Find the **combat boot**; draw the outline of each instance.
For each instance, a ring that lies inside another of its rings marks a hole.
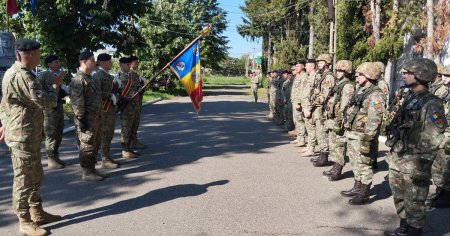
[[[102,168],[105,169],[115,169],[119,167],[120,166],[116,163],[112,162],[112,160],[108,159],[103,159],[102,162]]]
[[[317,162],[323,158],[322,153],[322,151],[320,151],[319,155],[317,157],[311,158],[310,159],[310,163],[311,161],[314,165],[315,162]]]
[[[27,215],[19,217],[19,235],[22,236],[43,236],[48,234],[48,232],[37,224],[31,220],[30,214],[28,213]]]
[[[294,141],[290,141],[290,144],[296,144],[300,141],[296,140],[292,140]]]
[[[353,188],[349,190],[345,191],[341,191],[341,196],[347,197],[351,197],[355,196],[359,193],[360,189],[362,183],[359,181],[357,181],[355,180]]]
[[[335,170],[337,163],[335,163],[330,170],[325,171],[324,170],[322,174],[325,176],[331,176],[331,175]]]
[[[39,205],[35,207],[31,207],[30,210],[31,218],[36,224],[40,226],[41,225],[47,224],[55,222],[60,221],[63,217],[59,215],[53,215],[44,211],[41,204],[39,204]]]
[[[392,232],[385,231],[384,234],[387,236],[406,236],[408,234],[408,230],[409,226],[406,221],[406,219],[401,219],[400,222],[400,226]]]
[[[301,139],[293,146],[298,147],[302,147],[306,146],[305,140],[303,139]]]
[[[317,162],[313,162],[313,164],[315,167],[319,167],[328,166],[332,165],[332,162],[328,161],[328,159],[329,153],[327,152],[321,152],[321,156],[319,156],[319,158]]]
[[[306,157],[315,155],[314,148],[313,146],[307,146],[301,153],[300,155]]]
[[[410,226],[409,225],[407,236],[422,236],[422,228],[417,228]]]
[[[83,167],[82,170],[83,171],[82,176],[82,180],[87,181],[101,181],[105,179],[104,177],[99,175],[98,172],[94,171],[90,168]]]
[[[334,163],[335,168],[333,172],[331,174],[328,179],[330,180],[328,181],[336,181],[341,179],[342,178],[342,174],[343,166],[337,163]]]
[[[122,144],[122,157],[125,159],[134,159],[138,157],[135,153],[130,150],[132,149],[130,149],[128,144],[124,143],[120,143]]]
[[[348,201],[350,205],[362,205],[368,203],[369,199],[369,195],[371,184],[371,183],[367,185],[365,184],[361,184],[360,190],[357,195],[356,195]]]
[[[48,168],[51,169],[61,169],[65,167],[65,166],[61,164],[53,157],[48,156]]]
[[[288,135],[292,137],[293,137],[297,136],[297,132],[294,128],[294,130],[288,131]]]
[[[58,152],[54,154],[55,160],[60,164],[64,166],[67,166],[68,165],[67,162],[64,161],[60,159],[59,153]]]
[[[441,189],[438,195],[435,200],[432,201],[431,206],[437,208],[449,208],[450,206],[450,191],[449,191],[442,189]]]

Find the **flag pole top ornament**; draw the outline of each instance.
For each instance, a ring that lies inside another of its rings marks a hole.
[[[204,36],[208,35],[211,31],[211,27],[210,25],[206,25],[205,28],[204,26],[201,32],[201,35]]]

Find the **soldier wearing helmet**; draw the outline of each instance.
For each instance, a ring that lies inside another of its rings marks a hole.
[[[385,72],[385,66],[383,62],[377,61],[379,62],[374,62],[375,65],[378,66],[381,72],[379,79],[377,83],[378,87],[382,90],[386,97],[389,95],[389,86],[387,82],[386,82],[384,78]]]
[[[447,97],[449,93],[450,92],[448,87],[444,85],[442,78],[442,72],[444,68],[442,64],[441,63],[437,63],[437,72],[435,78],[432,79],[434,80],[429,82],[433,82],[432,83],[429,89],[430,92],[438,97],[442,99],[445,99],[446,95]]]
[[[309,91],[306,85],[308,82],[308,76],[305,71],[305,67],[306,61],[304,60],[298,60],[295,64],[294,71],[295,77],[293,83],[291,98],[292,107],[296,134],[296,139],[290,142],[292,144],[297,147],[302,147],[306,145],[305,138],[306,140],[306,133],[305,120],[302,113],[302,102],[305,98],[306,91],[310,92]]]
[[[432,168],[432,176],[433,182],[436,186],[436,193],[434,197],[431,202],[431,206],[437,208],[446,208],[450,207],[450,141],[448,137],[450,137],[450,130],[446,128],[445,135],[446,139],[444,142],[444,148],[439,151],[433,163]],[[450,84],[450,65],[440,69],[438,68],[439,73],[442,75],[443,82],[447,88]],[[449,96],[446,96],[444,102],[446,118],[448,123],[450,119],[449,109],[450,107]]]
[[[406,63],[402,70],[403,82],[411,91],[405,98],[401,108],[393,118],[391,132],[387,133],[390,141],[385,143],[391,148],[387,158],[389,165],[389,182],[393,195],[395,207],[400,218],[400,226],[393,232],[387,232],[386,235],[421,235],[425,222],[426,207],[425,202],[429,189],[429,180],[431,176],[432,164],[440,145],[444,140],[444,131],[447,126],[447,122],[444,115],[442,100],[427,90],[428,84],[436,78],[437,66],[432,60],[421,58],[415,58]]]
[[[369,191],[372,183],[373,173],[372,166],[373,160],[370,154],[370,148],[374,140],[378,139],[380,126],[382,121],[382,109],[385,105],[385,98],[382,91],[375,85],[380,75],[380,69],[374,63],[368,62],[360,65],[356,71],[357,74],[356,81],[359,87],[352,98],[348,107],[344,113],[344,127],[346,128],[347,146],[348,154],[354,175],[354,186],[351,190],[341,192],[342,196],[351,197],[348,204],[355,205],[367,204],[369,198]]]
[[[322,173],[328,177],[330,181],[336,181],[341,179],[343,166],[345,165],[346,145],[347,142],[343,130],[341,129],[342,115],[343,111],[352,96],[354,91],[354,87],[349,78],[352,72],[352,62],[348,60],[341,60],[336,63],[335,68],[336,72],[335,74],[337,81],[335,85],[327,97],[324,111],[327,118],[325,124],[326,132],[328,132],[329,138],[330,154],[330,158],[333,163],[333,167],[329,170]]]
[[[330,165],[331,164],[328,160],[329,152],[328,138],[328,134],[325,130],[324,125],[325,118],[322,109],[325,100],[335,84],[335,79],[333,74],[330,68],[332,57],[328,54],[321,54],[316,58],[318,69],[318,76],[315,81],[314,85],[314,89],[312,95],[310,99],[313,110],[312,111],[312,121],[316,126],[316,133],[320,152],[319,156],[310,160],[313,164],[313,165],[317,167]]]

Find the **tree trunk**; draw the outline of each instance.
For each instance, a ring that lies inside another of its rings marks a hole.
[[[376,45],[380,39],[380,24],[381,6],[381,0],[376,0],[375,3],[375,8],[373,20],[374,20],[372,24],[373,26],[373,35],[375,42]]]
[[[310,22],[309,39],[308,54],[308,58],[313,58],[314,42],[314,28],[311,22]]]
[[[271,70],[272,58],[272,50],[271,52],[272,48],[271,35],[271,26],[269,23],[268,28],[268,43],[267,47],[268,45],[267,51],[268,57],[267,66],[267,70],[269,71]]]
[[[399,0],[393,0],[393,10],[394,12],[398,12],[399,6]]]
[[[434,25],[433,6],[433,0],[427,0],[426,8],[427,18],[427,43],[426,48],[425,57],[429,59],[433,59],[433,45],[434,29]]]

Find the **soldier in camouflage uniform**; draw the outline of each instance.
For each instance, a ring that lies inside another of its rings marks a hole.
[[[93,74],[93,78],[100,86],[100,91],[102,99],[102,130],[101,139],[102,167],[106,169],[114,169],[119,167],[119,163],[113,160],[110,156],[110,145],[114,134],[118,99],[120,95],[119,87],[120,87],[109,72],[112,66],[111,55],[104,53],[97,55],[97,61],[98,67],[96,73]]]
[[[143,97],[144,93],[138,94],[139,98],[139,103],[137,107],[136,108],[137,117],[133,126],[132,138],[131,139],[130,148],[135,149],[141,149],[146,148],[146,145],[145,145],[139,141],[137,137],[137,133],[139,126],[140,120],[140,116],[142,109]],[[138,70],[139,65],[139,61],[138,57],[134,56],[131,56],[130,59],[131,62],[130,67],[130,73],[132,77],[134,77],[133,81],[137,81],[135,82],[138,83],[138,87],[140,87],[144,86],[145,82],[145,78],[143,77],[139,77]]]
[[[136,120],[139,119],[139,115],[137,112],[137,108],[140,104],[139,100],[139,96],[135,96],[132,100],[131,97],[139,90],[139,83],[138,78],[130,73],[130,65],[131,61],[128,57],[123,57],[119,59],[121,71],[117,74],[115,79],[121,81],[121,99],[125,99],[128,103],[127,105],[121,113],[120,119],[122,128],[121,133],[122,157],[126,159],[136,158],[139,156],[131,148],[131,144],[134,128],[136,124]]]
[[[284,70],[277,70],[276,84],[275,101],[275,106],[276,114],[279,116],[275,120],[276,125],[282,126],[283,125],[285,121],[284,108],[285,105],[283,101],[283,91],[282,86],[283,88],[283,83],[285,82],[286,78],[283,74]]]
[[[442,78],[442,75],[439,73],[437,73],[435,78],[432,79],[434,80],[429,89],[429,92],[433,94],[441,99],[445,99],[449,94],[450,91],[448,87],[444,85]],[[439,69],[440,72],[443,69]],[[441,67],[440,65],[439,67]]]
[[[69,89],[64,84],[57,86],[53,83],[54,77],[58,77],[58,80],[63,80],[65,73],[60,71],[60,64],[57,56],[51,55],[45,58],[45,64],[49,69],[38,74],[38,78],[45,90],[49,90],[50,87],[54,87],[58,94],[58,100],[57,105],[54,109],[48,110],[44,110],[44,126],[45,144],[48,160],[48,165],[49,169],[59,169],[65,167],[66,163],[59,158],[59,148],[62,140],[64,125],[64,115],[63,104],[66,102],[62,99],[68,95]]]
[[[368,62],[360,65],[356,71],[357,75],[356,80],[359,86],[351,100],[349,108],[346,112],[344,126],[346,128],[347,146],[347,151],[354,176],[355,183],[353,188],[347,191],[342,191],[340,194],[346,197],[353,197],[349,200],[349,204],[356,205],[366,204],[369,199],[369,191],[372,183],[373,173],[372,167],[373,159],[370,155],[370,151],[371,143],[378,138],[379,130],[382,120],[382,109],[385,105],[385,98],[382,91],[375,85],[380,75],[380,69],[373,63]]]
[[[392,192],[397,213],[401,219],[399,228],[392,232],[386,232],[385,235],[422,235],[422,229],[425,224],[426,207],[425,202],[429,189],[432,163],[440,144],[444,139],[444,131],[447,126],[447,122],[444,116],[444,108],[441,100],[427,90],[428,83],[435,79],[437,71],[437,65],[429,59],[417,58],[409,61],[403,67],[402,72],[404,85],[411,89],[401,108],[394,117],[390,126],[389,138],[385,145],[391,148],[387,158],[389,166],[389,182]]]
[[[312,116],[313,109],[314,109],[310,99],[314,89],[314,85],[319,78],[318,74],[316,72],[315,67],[316,63],[315,59],[307,59],[305,67],[307,75],[308,73],[308,78],[303,81],[302,86],[303,91],[301,94],[301,110],[303,114],[305,121],[305,126],[307,131],[308,137],[308,144],[305,148],[300,150],[299,153],[303,156],[311,156],[315,154],[315,146],[317,145],[316,130],[316,125]]]
[[[450,128],[447,128],[445,134],[446,140],[442,144],[438,153],[433,163],[432,168],[432,176],[433,182],[436,186],[436,194],[431,203],[431,207],[442,208],[446,208],[450,207]],[[442,75],[443,83],[448,87],[450,84],[450,66],[446,66],[446,67],[437,72]],[[449,96],[447,96],[444,101],[445,103],[445,115],[448,123],[450,120],[450,115],[449,111],[450,107]]]
[[[253,94],[255,103],[257,103],[258,99],[258,91],[259,83],[260,83],[259,79],[256,75],[255,72],[252,72],[250,76],[250,82],[252,93]]]
[[[294,77],[292,73],[292,71],[285,71],[286,77],[286,79],[284,83],[283,82],[282,93],[284,106],[284,110],[285,124],[284,128],[286,131],[290,131],[294,129],[293,114],[292,110],[291,95],[292,86]]]
[[[304,81],[308,81],[308,76],[304,70],[305,66],[305,60],[300,60],[295,63],[295,67],[293,72],[295,76],[292,87],[291,98],[292,107],[294,123],[296,132],[296,139],[290,142],[295,146],[302,147],[306,145],[305,138],[306,140],[306,134],[305,121],[301,109],[302,96],[305,90],[303,85]]]
[[[14,212],[19,217],[19,235],[47,235],[47,231],[39,226],[58,221],[63,217],[56,215],[52,215],[44,211],[42,207],[42,200],[39,193],[43,178],[43,168],[41,162],[40,149],[40,145],[42,141],[43,124],[44,120],[43,109],[47,110],[54,109],[57,104],[57,93],[54,87],[49,87],[46,91],[31,70],[39,64],[40,54],[40,44],[34,40],[22,39],[16,40],[16,62],[6,72],[3,78],[2,83],[1,120],[4,127],[5,139],[6,143],[10,149],[14,174],[12,193],[12,200]],[[58,87],[61,83],[61,79],[55,76],[53,83]]]
[[[80,66],[78,72],[70,84],[71,90],[70,98],[75,117],[76,130],[79,144],[79,154],[80,164],[82,168],[82,180],[87,181],[100,181],[107,177],[100,173],[95,169],[96,157],[101,144],[102,126],[101,122],[102,118],[102,100],[100,87],[99,83],[92,78],[91,73],[95,70],[96,66],[94,55],[90,52],[84,51],[79,56]]]
[[[313,94],[311,97],[311,103],[313,106],[312,117],[314,122],[316,126],[316,132],[320,150],[320,155],[316,158],[312,158],[311,161],[315,167],[327,166],[332,163],[328,161],[329,151],[329,147],[328,132],[326,132],[324,125],[325,117],[323,111],[324,102],[327,97],[332,90],[335,84],[335,79],[333,74],[330,68],[332,61],[332,57],[328,54],[320,54],[316,60],[318,65],[318,75],[321,77],[316,82]]]
[[[339,60],[335,66],[337,82],[328,96],[325,102],[325,114],[327,118],[325,125],[326,130],[329,134],[330,158],[333,163],[333,167],[329,170],[322,173],[329,178],[330,181],[336,181],[342,178],[342,170],[345,164],[345,157],[347,152],[346,148],[347,142],[342,125],[342,115],[352,96],[354,91],[354,86],[349,77],[352,72],[352,62],[347,60]]]
[[[268,97],[269,113],[268,118],[271,119],[275,119],[275,101],[276,87],[274,83],[275,81],[275,71],[271,71],[269,72],[268,81],[268,90],[267,88],[268,93]]]

